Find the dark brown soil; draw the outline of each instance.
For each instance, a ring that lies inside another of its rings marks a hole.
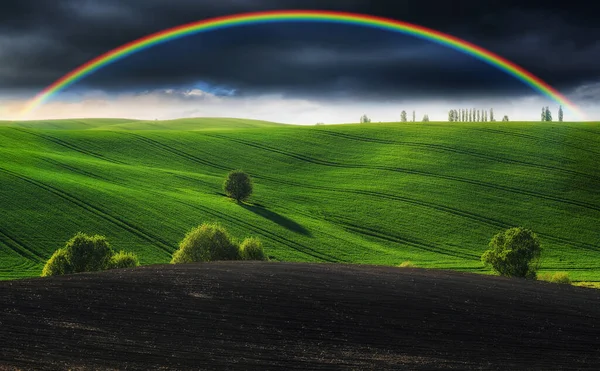
[[[146,266],[135,269],[0,282],[0,369],[117,369],[121,370],[192,369],[357,369],[395,369],[600,370],[600,291],[572,286],[433,270],[350,265],[242,262],[219,262],[204,264]]]

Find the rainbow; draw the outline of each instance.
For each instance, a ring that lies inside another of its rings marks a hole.
[[[47,87],[26,104],[22,113],[27,114],[33,111],[60,91],[100,69],[132,54],[162,43],[189,35],[237,26],[256,24],[305,21],[316,22],[341,23],[380,29],[407,34],[434,42],[457,50],[479,59],[515,77],[552,100],[563,106],[581,119],[585,118],[583,112],[574,104],[556,90],[540,79],[524,69],[505,59],[491,52],[459,38],[424,27],[396,20],[368,15],[342,12],[314,10],[278,10],[272,11],[245,13],[213,18],[181,25],[151,34],[128,43],[105,53],[71,71]]]

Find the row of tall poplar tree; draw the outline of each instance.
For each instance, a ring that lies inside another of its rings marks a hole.
[[[448,111],[448,121],[453,122],[488,122],[488,110],[479,110],[474,108],[472,109],[462,109],[456,110],[456,109]],[[495,121],[493,109],[491,108],[489,111],[489,121]],[[507,115],[505,116],[506,120],[503,119],[503,121],[508,121]]]
[[[495,122],[493,107],[489,109],[489,117],[488,115],[488,111],[479,109],[472,108],[470,109],[457,109],[449,110],[448,115],[448,122],[486,122],[488,121]],[[552,121],[552,115],[548,106],[542,108],[541,121]],[[400,116],[400,122],[408,122],[407,112],[403,110]],[[558,115],[558,121],[563,122],[563,113],[562,106],[559,106]],[[366,115],[363,115],[360,120],[361,123],[368,123],[372,121]],[[414,109],[412,112],[412,122],[415,122],[416,116]],[[422,121],[425,122],[429,121],[429,116],[425,114]],[[509,121],[508,115],[504,115],[502,121]]]
[[[552,115],[550,110],[548,106],[542,108],[541,119],[541,121],[552,121]],[[559,106],[558,115],[558,121],[561,122],[563,121],[563,113],[562,106]]]
[[[488,111],[484,110],[470,109],[461,109],[459,110],[450,110],[448,116],[450,122],[483,122],[488,121]],[[400,122],[407,122],[407,113],[403,110],[400,116]],[[489,109],[489,121],[495,121],[493,109]],[[427,114],[425,114],[422,121],[426,122],[430,120]],[[509,121],[508,115],[505,115],[501,121]],[[412,121],[415,122],[415,110],[412,113]]]

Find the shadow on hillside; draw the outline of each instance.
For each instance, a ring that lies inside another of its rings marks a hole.
[[[301,225],[291,219],[270,210],[259,204],[250,205],[248,204],[240,203],[240,207],[241,206],[250,211],[265,218],[270,220],[279,225],[291,231],[302,234],[302,235],[311,236],[311,232]]]

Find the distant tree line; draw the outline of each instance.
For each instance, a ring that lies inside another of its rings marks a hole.
[[[448,122],[480,122],[495,121],[493,108],[490,108],[488,117],[488,111],[479,109],[472,108],[470,109],[452,109],[448,111]]]
[[[408,117],[407,113],[404,109],[401,113],[400,117],[400,121],[403,122],[408,122]],[[370,123],[371,119],[365,114],[366,115],[362,115],[360,119],[360,123]],[[424,122],[428,122],[430,117],[426,113],[423,117],[422,121]],[[415,122],[416,120],[416,113],[413,109],[412,114],[412,120],[410,121]]]
[[[493,107],[489,111],[489,116],[487,110],[479,110],[474,108],[472,109],[453,109],[448,112],[448,121],[453,122],[480,122],[495,121]],[[400,116],[400,122],[408,122],[408,115],[406,111],[402,109]],[[371,120],[366,114],[360,117],[360,123],[370,123]],[[428,114],[424,114],[421,122],[429,122],[430,120]],[[413,109],[412,114],[412,122],[416,122],[416,113]],[[507,115],[505,115],[501,121],[509,121]]]
[[[365,113],[360,119],[360,123],[370,123],[371,121],[371,120]]]
[[[448,122],[494,122],[496,121],[493,108],[486,110],[472,108],[467,109],[452,109],[448,111]],[[552,121],[552,115],[548,106],[542,108],[541,121]],[[400,116],[400,122],[408,122],[408,115],[406,111],[402,109]],[[360,123],[370,123],[371,120],[366,114],[361,116]],[[563,122],[563,113],[562,106],[559,106],[558,113],[558,121]],[[424,122],[428,122],[429,118],[428,114],[424,114],[422,121]],[[412,112],[412,122],[416,122],[416,114],[414,110]],[[502,119],[504,122],[509,121],[508,115],[504,115]],[[316,124],[321,126],[321,123]]]
[[[542,107],[541,120],[541,121],[545,122],[549,122],[552,121],[552,115],[550,110],[548,106],[544,107]],[[563,113],[562,106],[559,106],[558,115],[558,120],[559,122],[563,122]]]

